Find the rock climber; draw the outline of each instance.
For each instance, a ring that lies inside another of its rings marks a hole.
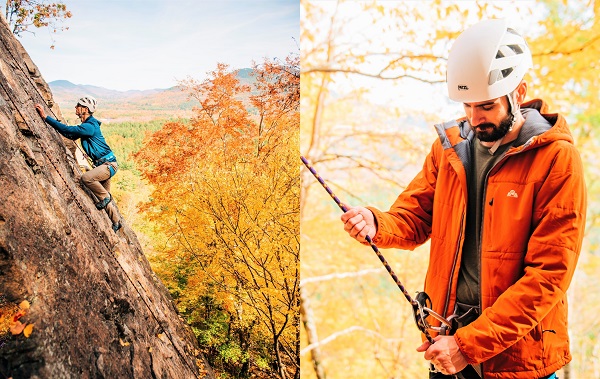
[[[81,125],[68,126],[47,115],[40,104],[35,105],[36,110],[43,119],[63,136],[71,140],[80,139],[84,151],[92,160],[94,168],[84,173],[82,177],[83,183],[92,191],[99,201],[95,205],[98,210],[105,209],[112,222],[112,229],[116,232],[122,227],[122,223],[113,203],[110,191],[110,179],[118,171],[118,165],[116,157],[106,141],[101,131],[101,122],[92,116],[97,107],[97,100],[90,96],[85,96],[79,99],[75,107],[75,113],[81,121]]]

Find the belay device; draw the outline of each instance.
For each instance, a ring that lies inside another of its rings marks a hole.
[[[410,295],[396,275],[385,258],[381,253],[368,234],[365,238],[378,257],[405,297],[412,307],[415,321],[418,328],[425,336],[428,341],[433,345],[434,341],[430,334],[430,330],[434,331],[442,335],[448,335],[453,333],[456,325],[452,321],[454,315],[450,316],[448,320],[431,309],[432,305],[430,298],[425,292],[418,292],[414,299]],[[316,171],[302,155],[301,159],[304,164],[342,210],[346,213],[348,210],[341,202]],[[431,325],[426,319],[431,316],[441,322],[441,326],[437,327]]]

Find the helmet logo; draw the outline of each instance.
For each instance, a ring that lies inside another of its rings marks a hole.
[[[459,91],[468,90],[469,90],[468,86],[466,85],[459,85],[457,86]]]

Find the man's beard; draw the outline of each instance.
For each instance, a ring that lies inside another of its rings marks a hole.
[[[471,126],[472,130],[474,131],[476,136],[480,141],[485,142],[494,142],[502,138],[509,132],[511,127],[513,123],[513,117],[510,113],[506,118],[502,120],[498,126],[492,123],[484,123],[480,124],[475,127]],[[484,129],[479,131],[478,128]]]

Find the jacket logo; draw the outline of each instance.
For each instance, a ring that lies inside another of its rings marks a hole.
[[[518,197],[518,195],[515,190],[510,190],[507,195],[507,197],[519,198]]]
[[[458,90],[460,91],[464,90],[468,90],[469,89],[467,85],[458,85]]]

